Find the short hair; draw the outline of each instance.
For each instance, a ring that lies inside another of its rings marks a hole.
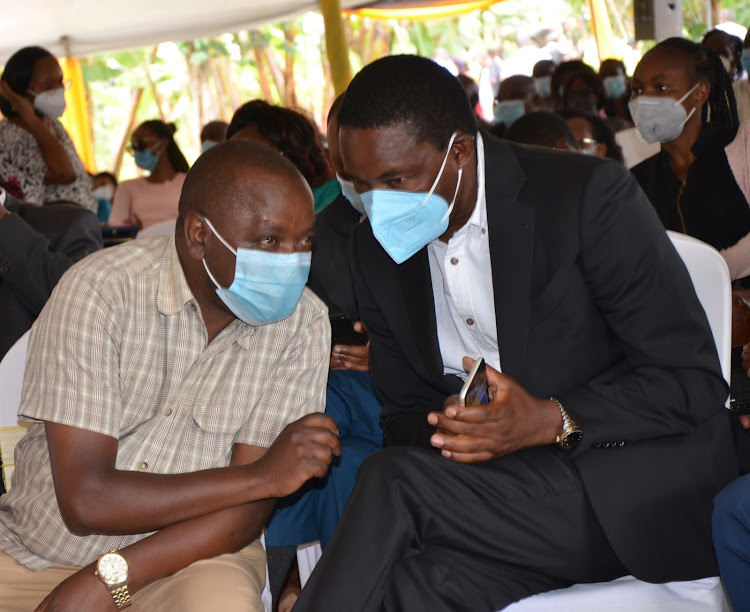
[[[600,63],[599,72],[600,77],[603,78],[606,76],[614,75],[617,71],[618,68],[622,70],[623,75],[627,76],[627,70],[625,64],[621,59],[613,58],[607,58]]]
[[[262,99],[255,99],[244,104],[236,111],[227,130],[227,139],[231,139],[235,134],[250,125],[255,124],[263,138],[270,142],[298,168],[311,187],[319,187],[333,178],[334,174],[332,167],[323,147],[315,123],[300,112],[287,108],[272,105]]]
[[[349,84],[338,118],[340,128],[347,127],[362,129],[381,129],[396,126],[408,126],[409,135],[418,143],[428,142],[440,150],[447,148],[451,135],[458,130],[473,135],[477,134],[477,124],[467,96],[459,81],[449,71],[428,59],[412,55],[395,55],[382,58],[364,67]]]
[[[475,109],[479,101],[479,88],[476,82],[469,76],[461,72],[457,77],[461,85],[464,89],[468,97],[472,109]]]
[[[167,139],[167,156],[170,163],[175,171],[186,173],[189,168],[189,164],[174,139],[174,135],[177,129],[175,123],[169,123],[156,119],[145,121],[139,125],[137,129],[144,128],[154,133],[159,138]]]
[[[577,81],[582,81],[592,92],[596,99],[597,110],[603,108],[606,104],[607,98],[605,89],[603,83],[602,78],[596,73],[581,72],[573,74],[567,82],[566,86],[563,93],[563,107],[567,107],[569,103],[570,88],[572,84]]]
[[[538,78],[550,75],[555,71],[556,65],[554,61],[548,59],[544,59],[536,62],[532,70],[532,77]]]
[[[238,172],[249,169],[262,180],[259,175],[274,175],[307,184],[304,178],[292,162],[268,146],[257,142],[241,140],[233,140],[218,144],[202,154],[188,172],[183,185],[179,202],[179,217],[183,222],[188,212],[195,211],[211,217],[225,211],[217,209],[224,201],[221,195],[239,196],[235,183]],[[245,201],[235,196],[233,202]]]
[[[7,62],[0,80],[7,83],[11,90],[19,95],[24,96],[28,90],[33,76],[34,68],[38,60],[47,57],[56,58],[52,53],[42,47],[30,46],[19,50],[10,57]],[[4,116],[11,118],[17,115],[8,101],[0,95],[0,109]]]
[[[644,55],[640,62],[646,60],[650,55],[660,52],[677,53],[691,59],[696,79],[706,81],[710,87],[710,93],[707,102],[702,108],[701,119],[703,125],[709,125],[713,127],[738,127],[739,122],[736,104],[731,78],[725,69],[718,55],[711,49],[705,46],[680,37],[671,37],[657,44]]]
[[[551,93],[553,98],[561,98],[560,87],[565,76],[574,73],[584,73],[595,74],[594,68],[580,60],[570,60],[559,63],[553,73],[551,79]]]
[[[615,134],[605,119],[595,115],[572,109],[563,109],[557,113],[565,120],[572,118],[581,118],[588,122],[591,127],[592,133],[595,140],[606,145],[607,149],[607,157],[624,164],[624,159],[622,149],[615,138]]]
[[[570,127],[563,118],[553,113],[542,111],[535,111],[524,115],[516,120],[507,130],[504,135],[505,139],[520,143],[554,148],[557,143],[562,141],[569,145],[573,150],[578,150],[579,146]]]
[[[105,178],[107,179],[116,186],[118,185],[118,181],[114,174],[107,171],[97,173],[93,178],[96,179]]]
[[[220,120],[213,120],[208,122],[202,127],[200,135],[201,141],[212,140],[218,143],[226,140],[226,134],[228,126],[227,122]]]
[[[335,118],[337,118],[345,95],[345,92],[336,97],[329,110],[327,117],[327,125],[330,125],[331,121]]]

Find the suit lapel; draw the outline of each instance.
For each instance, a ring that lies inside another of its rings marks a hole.
[[[527,344],[530,307],[534,236],[534,209],[517,199],[526,177],[511,146],[484,134],[485,158],[486,194],[490,253],[499,351],[503,372],[515,378],[521,377],[523,371]]]

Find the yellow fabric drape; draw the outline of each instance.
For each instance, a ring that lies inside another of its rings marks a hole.
[[[344,13],[379,19],[418,19],[441,18],[468,12],[485,9],[503,0],[468,0],[460,1],[432,6],[417,6],[398,8],[365,8],[345,10]],[[428,2],[414,4],[431,4]]]
[[[352,77],[349,56],[341,10],[340,0],[319,0],[320,9],[324,19],[325,27],[326,49],[336,97],[345,91]]]
[[[613,42],[613,34],[606,7],[605,0],[588,0],[591,16],[591,22],[594,36],[596,40],[599,60],[600,62],[608,58],[617,57]]]
[[[70,81],[70,86],[66,92],[66,110],[62,118],[63,124],[66,128],[86,169],[90,172],[96,172],[96,167],[91,140],[91,131],[88,112],[88,105],[82,71],[79,62],[76,58],[62,58],[61,64],[65,81]]]

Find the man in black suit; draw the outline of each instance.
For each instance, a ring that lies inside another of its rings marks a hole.
[[[354,237],[352,267],[361,315],[371,335],[371,377],[385,404],[381,419],[387,448],[366,460],[338,528],[294,610],[313,610],[497,610],[529,595],[581,582],[599,582],[630,574],[648,581],[686,580],[717,574],[710,533],[711,497],[735,476],[728,417],[723,407],[727,392],[710,329],[684,265],[638,185],[619,164],[556,151],[525,148],[478,133],[467,101],[456,79],[427,59],[396,55],[368,65],[351,82],[339,115],[340,142],[345,168],[363,198],[370,222],[359,226]],[[456,396],[471,360],[461,359],[481,355],[490,363],[491,403],[480,407],[461,407]]]
[[[31,326],[36,319],[62,274],[74,263],[102,247],[101,231],[96,215],[76,204],[60,203],[39,206],[21,202],[0,186],[0,322],[0,359]]]

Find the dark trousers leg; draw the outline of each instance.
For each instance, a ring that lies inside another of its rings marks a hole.
[[[296,605],[295,612],[326,610],[435,612],[494,611],[527,596],[574,583],[609,580],[627,573],[614,555],[582,489],[578,474],[562,451],[552,447],[530,449],[482,464],[464,465],[446,460],[435,451],[397,446],[378,452],[362,464],[352,496],[335,534]]]
[[[750,612],[750,473],[733,482],[715,497],[712,524],[714,544],[722,581],[735,612]]]

